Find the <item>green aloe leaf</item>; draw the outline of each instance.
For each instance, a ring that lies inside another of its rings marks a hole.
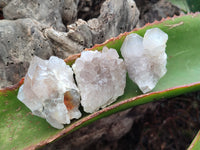
[[[200,129],[199,131],[192,142],[188,149],[189,150],[199,150],[200,148]]]
[[[43,119],[36,116],[32,116],[28,108],[16,98],[19,84],[9,89],[0,90],[0,149],[34,149],[44,145],[62,136],[70,133],[96,120],[117,112],[127,109],[134,106],[144,104],[165,97],[170,97],[182,94],[188,92],[200,90],[200,60],[199,62],[200,54],[200,32],[199,28],[200,20],[200,14],[195,13],[185,16],[171,18],[150,24],[149,24],[142,28],[133,30],[132,32],[137,33],[143,36],[146,30],[151,28],[158,27],[168,34],[169,38],[167,45],[168,64],[167,65],[168,72],[159,82],[153,91],[147,94],[142,94],[136,85],[127,77],[127,82],[124,95],[119,98],[115,103],[101,110],[92,114],[85,114],[81,119],[73,121],[71,125],[66,125],[63,130],[58,130],[53,128]],[[91,50],[97,49],[100,50],[105,46],[115,48],[120,53],[120,48],[124,39],[128,33],[124,33],[115,38],[109,40],[102,44],[94,46]],[[65,60],[68,64],[72,64],[79,55],[75,55]]]

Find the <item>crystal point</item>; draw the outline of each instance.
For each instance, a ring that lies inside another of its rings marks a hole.
[[[81,57],[77,59],[72,67],[75,73],[76,80],[79,88],[80,89],[81,99],[81,103],[84,109],[84,111],[91,113],[98,110],[99,108],[103,108],[115,101],[118,97],[124,93],[124,91],[126,80],[126,72],[125,65],[122,59],[119,59],[119,56],[115,49],[109,49],[105,46],[102,51],[103,52],[96,51],[84,51],[81,53]]]
[[[149,92],[150,91],[154,88],[158,81],[166,72],[167,56],[165,52],[166,44],[168,37],[168,35],[161,30],[157,28],[153,28],[155,29],[151,29],[147,30],[143,38],[138,35],[134,33],[133,34],[129,34],[125,39],[123,44],[121,48],[121,53],[124,58],[125,62],[128,72],[129,76],[139,87],[143,93]]]
[[[24,84],[20,88],[18,94],[18,99],[22,102],[31,110],[33,114],[46,119],[52,126],[59,129],[63,128],[63,124],[69,124],[71,119],[78,118],[82,115],[78,109],[80,102],[80,98],[79,91],[74,82],[72,69],[61,59],[54,56],[51,56],[49,60],[43,60],[36,56],[35,56],[31,62],[27,73],[25,77]],[[67,110],[67,106],[65,105],[64,94],[68,91],[71,96],[68,100],[74,106]]]
[[[158,28],[155,28],[147,30],[144,36],[143,41],[144,49],[149,49],[151,50],[157,47],[162,47],[160,46],[166,45],[166,43],[168,39],[168,35],[164,32]]]

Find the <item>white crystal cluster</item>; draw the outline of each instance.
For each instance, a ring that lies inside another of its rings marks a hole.
[[[60,129],[64,127],[63,124],[69,124],[71,119],[75,118],[77,119],[81,117],[81,113],[78,109],[80,102],[80,98],[79,91],[76,86],[74,82],[72,69],[68,65],[67,66],[63,60],[53,56],[48,60],[43,60],[35,56],[31,62],[27,73],[25,77],[24,84],[20,88],[18,94],[18,99],[24,103],[32,112],[33,114],[41,117],[46,119],[53,127]],[[70,102],[72,106],[68,109],[64,103],[64,95],[67,91],[71,97]]]
[[[124,42],[121,48],[121,53],[124,58],[125,62],[128,72],[129,76],[139,87],[143,93],[144,93],[148,92],[154,88],[158,81],[166,72],[167,56],[165,52],[166,44],[166,43],[168,39],[168,35],[158,28],[155,28],[147,30],[143,38],[137,34],[134,33],[129,35],[125,38]]]
[[[126,70],[125,65],[122,59],[119,59],[119,55],[115,49],[109,49],[105,46],[102,51],[103,52],[95,51],[84,51],[81,53],[81,57],[77,59],[72,67],[75,73],[76,80],[80,91],[81,99],[81,103],[84,109],[84,111],[91,113],[110,104],[115,101],[118,97],[124,93],[124,90],[126,82]]]
[[[101,108],[103,108],[115,101],[119,96],[123,95],[126,83],[126,70],[128,70],[129,77],[138,85],[141,90],[145,93],[153,89],[159,80],[166,72],[167,56],[165,52],[166,44],[169,36],[158,28],[154,28],[146,31],[144,38],[134,33],[127,36],[121,48],[121,52],[125,62],[121,59],[115,49],[109,49],[105,46],[101,52],[97,51],[83,51],[80,58],[78,58],[72,66],[73,70],[61,59],[53,56],[48,60],[43,60],[35,56],[31,62],[23,84],[20,88],[18,94],[18,99],[24,103],[32,112],[33,114],[44,118],[54,127],[60,129],[64,127],[63,124],[69,124],[71,119],[75,118],[77,119],[81,117],[81,113],[79,109],[80,102],[85,112],[92,113]],[[73,76],[74,72],[78,89],[75,83]]]

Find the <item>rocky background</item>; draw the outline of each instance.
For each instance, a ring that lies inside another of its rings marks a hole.
[[[182,12],[166,0],[72,0],[0,0],[0,87],[2,88],[16,83],[25,75],[32,57],[36,55],[44,59],[48,59],[52,55],[63,58],[81,51],[85,48],[91,47],[95,44],[101,43],[124,32],[133,30],[136,27],[140,27],[146,24],[169,16],[178,15]],[[200,126],[199,107],[200,102],[199,93],[178,97],[173,99],[139,106],[97,121],[86,127],[80,129],[53,143],[52,143],[41,149],[60,149],[79,150],[84,149],[103,150],[140,149],[138,150],[152,149],[157,150],[186,149]]]
[[[164,0],[136,0],[135,2],[132,0],[75,0],[46,0],[42,1],[38,0],[0,0],[0,18],[5,18],[0,21],[0,78],[0,88],[17,83],[23,75],[24,77],[32,57],[36,55],[44,59],[48,59],[52,54],[65,59],[68,56],[79,52],[86,48],[92,47],[95,44],[101,43],[110,38],[118,35],[123,32],[130,31],[136,27],[140,27],[148,22],[152,22],[156,19],[159,20],[164,17],[176,15],[180,13],[179,9],[173,6],[168,2]]]

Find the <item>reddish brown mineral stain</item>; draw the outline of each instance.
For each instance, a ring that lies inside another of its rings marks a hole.
[[[73,99],[69,91],[67,92],[65,92],[64,97],[64,103],[68,110],[70,110],[74,108],[74,106],[72,102],[72,98]]]
[[[0,93],[3,94],[5,95],[3,96],[8,96],[7,93],[9,91],[17,90],[24,82],[24,78],[22,78],[18,83],[10,87],[7,87],[3,89],[0,89]]]
[[[68,64],[69,63],[73,63],[76,59],[80,57],[81,54],[80,53],[78,54],[72,55],[67,57],[64,61]]]

